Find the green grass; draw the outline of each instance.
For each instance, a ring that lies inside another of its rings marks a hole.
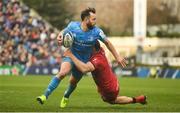
[[[59,108],[59,103],[68,84],[68,77],[62,81],[60,85],[52,94],[44,105],[40,105],[34,100],[38,95],[42,94],[50,81],[51,77],[47,76],[0,76],[0,111],[11,111],[21,112],[19,111],[28,112],[50,112],[50,111],[54,112],[58,111],[59,112],[67,112],[71,111],[76,112],[94,112],[98,111],[105,112],[116,112],[133,111],[138,112],[145,111],[152,112],[159,111],[164,112],[169,111],[175,112],[180,111],[180,79],[174,79],[176,80],[168,79],[153,79],[131,78],[119,78],[120,84],[120,95],[135,96],[140,94],[144,94],[148,96],[148,104],[146,105],[135,104],[125,105],[111,105],[102,101],[99,94],[97,93],[95,85],[91,77],[84,77],[80,82],[76,90],[72,95],[69,102],[68,107],[63,109]]]

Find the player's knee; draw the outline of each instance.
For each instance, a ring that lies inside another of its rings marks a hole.
[[[77,85],[77,82],[73,81],[70,81],[70,84],[75,85]]]
[[[103,97],[102,96],[102,100],[107,103],[111,104],[115,104],[115,99],[110,99]]]
[[[105,100],[103,99],[104,102],[111,104],[115,104],[115,101],[113,100]]]
[[[57,75],[58,78],[63,79],[68,73],[69,75],[69,73],[71,69],[71,64],[68,62],[63,62],[61,65],[59,73]]]
[[[75,86],[76,86],[79,80],[76,79],[72,76],[71,76],[69,81],[70,83],[71,84]]]
[[[64,71],[60,71],[57,75],[58,78],[62,79],[69,73],[65,71]]]
[[[110,104],[115,104],[115,100],[113,100],[111,101],[107,102]]]

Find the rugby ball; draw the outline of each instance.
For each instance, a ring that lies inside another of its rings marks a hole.
[[[63,46],[67,48],[71,47],[73,43],[74,39],[73,35],[71,31],[64,31],[62,36],[63,40]]]

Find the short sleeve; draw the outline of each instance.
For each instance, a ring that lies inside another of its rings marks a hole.
[[[99,41],[100,39],[103,43],[107,38],[106,35],[104,33],[100,28],[98,31],[98,35]]]

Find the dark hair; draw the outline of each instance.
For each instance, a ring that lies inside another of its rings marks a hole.
[[[95,8],[91,8],[89,7],[87,8],[81,12],[81,20],[82,20],[86,19],[84,18],[90,16],[90,12],[95,13],[96,13],[96,12]]]

